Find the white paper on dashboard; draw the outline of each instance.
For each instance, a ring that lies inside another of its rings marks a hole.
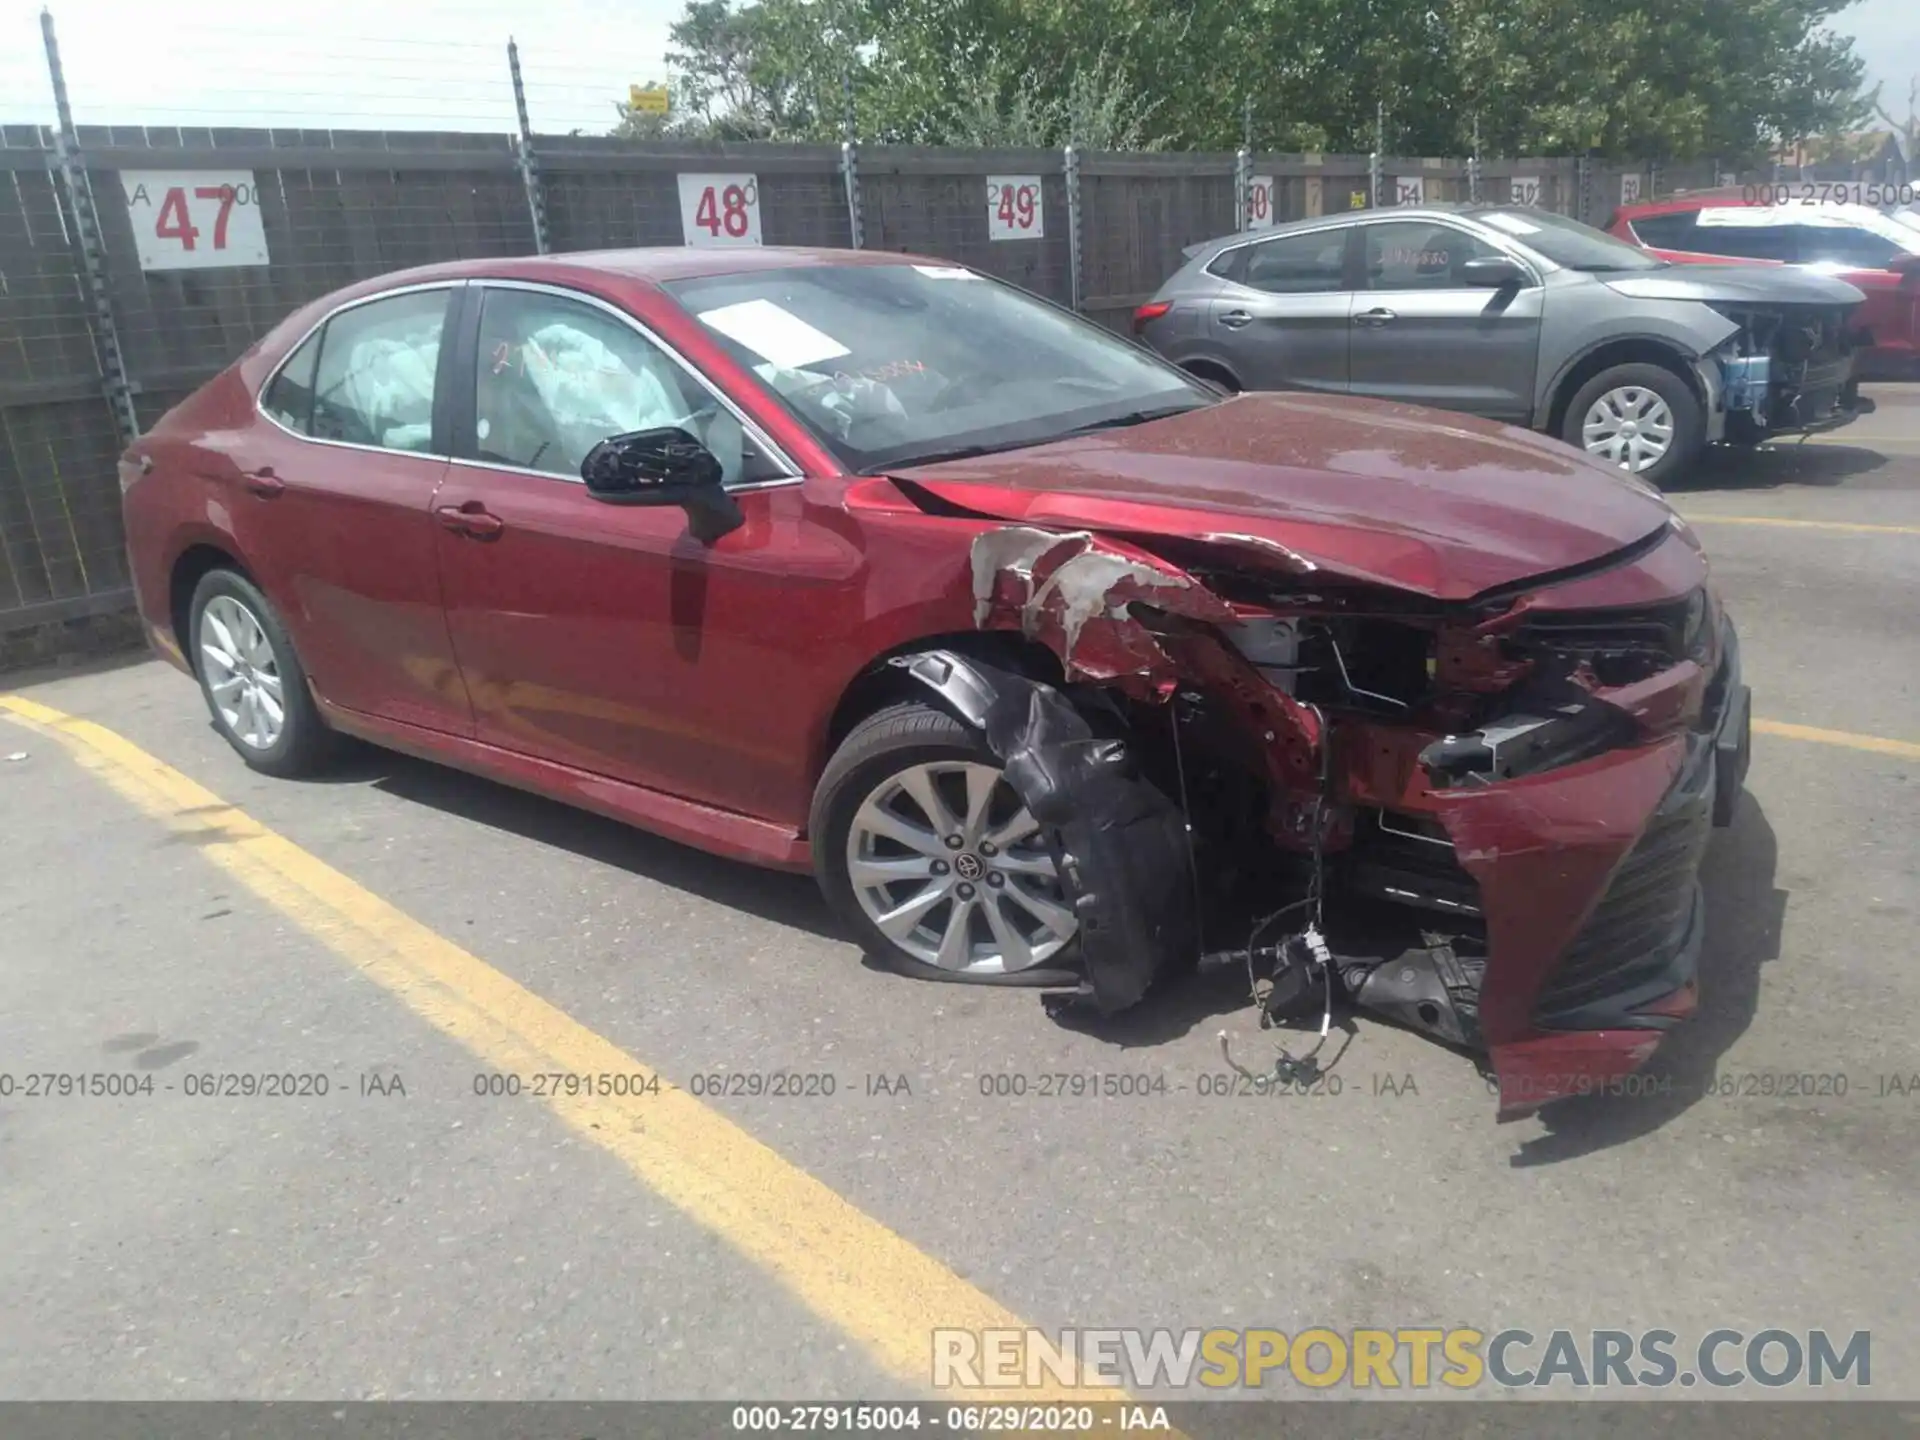
[[[849,355],[851,350],[780,306],[761,298],[701,312],[698,318],[707,325],[734,340],[782,368],[796,368]]]

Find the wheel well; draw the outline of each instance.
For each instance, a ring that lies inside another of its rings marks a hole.
[[[1675,349],[1658,341],[1643,339],[1626,339],[1602,345],[1576,363],[1558,386],[1550,408],[1545,432],[1557,438],[1563,431],[1568,407],[1580,388],[1604,370],[1623,364],[1651,364],[1667,370],[1681,378],[1705,413],[1707,398],[1689,362]]]
[[[824,752],[815,768],[816,773],[855,726],[880,709],[903,700],[932,698],[932,691],[888,662],[896,657],[943,649],[952,650],[1048,684],[1062,684],[1064,676],[1059,659],[1045,645],[1008,632],[988,631],[919,638],[886,653],[862,670],[845,689],[831,717]]]
[[[1226,366],[1218,362],[1204,359],[1181,362],[1181,368],[1198,378],[1224,385],[1237,392],[1242,389],[1239,381]]]
[[[169,583],[169,615],[174,636],[189,664],[197,671],[189,638],[190,608],[194,592],[202,578],[213,569],[228,568],[246,576],[245,568],[232,555],[213,545],[196,544],[183,551],[174,564]]]

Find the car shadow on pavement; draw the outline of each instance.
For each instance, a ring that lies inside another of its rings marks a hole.
[[[325,773],[305,783],[369,784],[389,795],[596,861],[697,897],[826,938],[842,939],[811,875],[770,870],[719,857],[571,806],[442,765],[353,743]]]
[[[1702,1101],[1719,1105],[1713,1089],[1720,1058],[1750,1025],[1758,1007],[1761,967],[1779,956],[1787,892],[1776,887],[1777,836],[1762,809],[1750,792],[1743,795],[1731,826],[1716,835],[1702,869],[1707,933],[1699,963],[1700,1007],[1691,1021],[1678,1028],[1629,1087],[1640,1093],[1582,1097],[1556,1102],[1538,1112],[1546,1133],[1522,1144],[1511,1162],[1517,1168],[1549,1164],[1584,1156],[1646,1136]]]
[[[1715,447],[1706,452],[1692,470],[1666,483],[1665,490],[1670,495],[1719,491],[1765,490],[1792,484],[1834,489],[1850,479],[1879,469],[1888,463],[1886,455],[1864,446],[1783,441],[1756,448]]]

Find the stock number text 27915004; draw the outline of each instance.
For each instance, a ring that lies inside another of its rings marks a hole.
[[[96,1097],[150,1096],[156,1091],[152,1074],[108,1072],[28,1072],[18,1073],[0,1072],[0,1100],[58,1099]]]

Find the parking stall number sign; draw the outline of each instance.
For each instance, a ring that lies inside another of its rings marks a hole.
[[[989,239],[994,241],[1044,238],[1042,181],[1040,176],[989,176],[987,182],[987,214]]]
[[[1276,217],[1275,212],[1276,201],[1275,180],[1273,176],[1255,176],[1250,179],[1247,198],[1246,228],[1254,230],[1269,228],[1275,224]]]
[[[762,237],[757,178],[754,174],[682,174],[678,178],[684,242],[693,247],[761,245]]]
[[[1513,176],[1510,182],[1510,191],[1511,203],[1523,206],[1537,207],[1540,203],[1542,181],[1540,176]]]
[[[1424,205],[1424,176],[1414,176],[1412,177],[1398,177],[1395,182],[1396,196],[1395,205]]]
[[[1621,198],[1620,203],[1624,205],[1636,203],[1640,199],[1642,176],[1637,173],[1628,173],[1621,176]]]
[[[148,271],[266,265],[269,257],[255,177],[251,171],[122,172],[120,177],[142,270]]]

